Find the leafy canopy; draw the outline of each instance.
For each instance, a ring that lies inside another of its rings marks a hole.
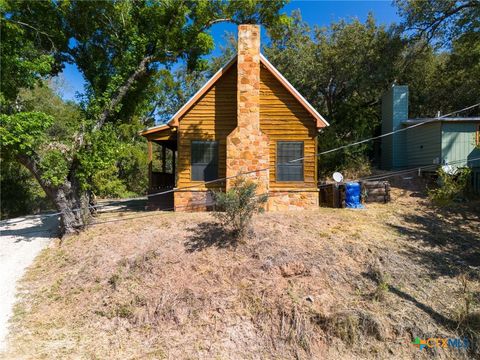
[[[371,14],[364,24],[355,19],[350,22],[340,21],[323,28],[316,27],[312,28],[304,21],[298,12],[293,14],[294,19],[291,24],[275,30],[280,36],[273,39],[270,45],[265,48],[265,53],[269,59],[316,109],[327,118],[331,125],[322,132],[318,150],[326,150],[371,136],[380,124],[379,102],[382,93],[397,77],[396,67],[401,61],[404,48],[404,40],[395,29],[377,25]],[[322,170],[329,173],[336,167],[342,167],[348,162],[363,157],[370,144],[330,154],[321,158]]]
[[[2,77],[6,74],[12,78],[2,89],[2,95],[9,107],[4,111],[2,133],[6,140],[7,150],[13,154],[31,156],[36,162],[49,164],[39,168],[50,174],[47,168],[58,162],[62,170],[48,177],[52,186],[60,183],[60,174],[73,173],[65,170],[63,162],[55,161],[61,152],[69,163],[68,170],[75,169],[75,176],[85,189],[92,185],[88,182],[98,173],[112,168],[122,149],[117,142],[132,139],[154,109],[158,82],[169,78],[171,67],[182,60],[189,70],[206,68],[203,56],[213,50],[214,42],[208,30],[217,21],[252,22],[273,25],[285,22],[287,18],[279,13],[285,1],[190,1],[113,1],[91,2],[74,0],[33,2],[27,0],[11,1],[2,1],[2,29],[8,40],[2,43],[2,70]],[[74,64],[84,76],[87,85],[81,102],[84,118],[73,122],[75,129],[55,128],[57,113],[52,118],[14,106],[21,88],[31,88],[45,76],[58,74],[65,63]],[[20,132],[28,132],[32,139],[23,139]],[[42,149],[56,150],[47,156]],[[132,124],[125,133],[127,124]]]

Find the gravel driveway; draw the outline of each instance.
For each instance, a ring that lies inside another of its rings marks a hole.
[[[58,223],[58,219],[54,217],[26,216],[2,221],[0,223],[0,230],[1,234],[0,239],[0,352],[4,350],[6,346],[6,339],[8,332],[8,321],[12,314],[13,307],[15,302],[17,281],[22,277],[26,269],[33,261],[40,251],[49,244],[50,240],[54,237]]]

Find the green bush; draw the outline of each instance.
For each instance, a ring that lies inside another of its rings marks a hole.
[[[233,235],[239,240],[244,239],[250,229],[253,215],[264,210],[263,207],[269,197],[265,194],[257,195],[256,192],[258,187],[256,183],[250,180],[240,178],[235,180],[232,188],[225,192],[215,192],[214,197],[216,205],[216,210],[213,214],[220,222],[225,229],[232,231]]]
[[[467,199],[466,198],[469,189],[471,174],[471,169],[467,168],[461,168],[451,175],[447,173],[441,168],[437,171],[438,175],[439,187],[434,189],[429,190],[429,196],[432,202],[439,206],[446,206],[450,204],[454,201]]]

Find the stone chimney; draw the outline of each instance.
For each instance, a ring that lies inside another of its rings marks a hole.
[[[260,129],[259,118],[259,110],[260,106],[259,102],[260,70],[260,29],[259,25],[245,24],[238,27],[238,60],[237,67],[238,71],[237,90],[237,116],[238,126],[251,130],[256,129]]]
[[[258,171],[269,167],[269,143],[268,136],[262,133],[260,127],[260,26],[250,24],[244,24],[238,26],[237,89],[237,127],[227,138],[227,177],[233,176],[247,172],[254,172],[243,177],[250,178],[258,183],[258,193],[268,192],[268,170]],[[227,181],[227,189],[234,183],[234,179]]]

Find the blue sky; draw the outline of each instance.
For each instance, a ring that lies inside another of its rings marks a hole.
[[[357,17],[362,23],[366,19],[369,12],[373,13],[378,23],[384,24],[388,25],[395,22],[400,22],[395,8],[390,0],[365,1],[359,0],[346,1],[340,0],[335,1],[305,0],[293,0],[285,7],[283,11],[288,14],[297,9],[301,10],[302,18],[311,25],[326,26],[341,19],[350,20]],[[65,68],[62,75],[64,84],[62,97],[67,100],[75,100],[77,92],[83,92],[84,81],[82,75],[74,65],[66,64]],[[216,47],[211,55],[219,55],[220,47],[224,42],[224,36],[225,32],[236,33],[236,25],[225,23],[219,23],[212,27],[211,32],[214,38]]]

